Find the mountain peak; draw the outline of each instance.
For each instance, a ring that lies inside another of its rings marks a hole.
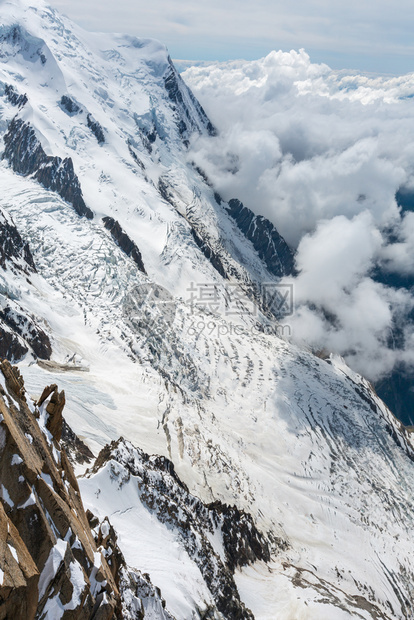
[[[42,10],[46,10],[51,13],[56,13],[56,10],[43,0],[38,0],[35,5],[32,0],[2,0],[0,3],[0,8],[2,15],[2,20],[9,18],[13,19],[18,19],[27,12],[38,13]]]

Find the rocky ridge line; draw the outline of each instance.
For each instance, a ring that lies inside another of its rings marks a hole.
[[[17,368],[4,361],[0,364],[0,489],[0,618],[47,618],[111,620],[120,606],[120,596],[108,564],[97,548],[86,517],[74,472],[59,442],[62,429],[62,413],[66,396],[53,385],[45,389],[36,406],[32,405],[26,397],[22,378]]]
[[[106,229],[110,232],[114,240],[124,253],[134,261],[138,268],[142,273],[146,274],[145,268],[141,254],[137,246],[123,230],[118,221],[108,215],[102,220]]]
[[[294,255],[284,239],[271,222],[262,216],[255,215],[251,210],[244,206],[242,202],[237,199],[231,199],[226,207],[226,211],[235,221],[237,225],[249,241],[251,241],[260,258],[264,261],[270,273],[278,277],[293,275],[295,271],[294,262]]]
[[[4,358],[14,362],[20,360],[31,349],[34,355],[43,359],[50,359],[52,349],[50,339],[40,325],[38,320],[23,308],[12,293],[7,289],[0,292],[0,359]],[[11,217],[0,210],[0,268],[6,272],[10,272],[16,276],[21,276],[28,279],[37,271],[29,245],[22,239]]]
[[[238,568],[259,561],[269,562],[272,552],[278,549],[286,549],[287,542],[267,537],[258,531],[250,515],[234,506],[225,505],[218,501],[205,505],[201,500],[189,493],[188,489],[176,474],[173,463],[165,457],[149,455],[122,438],[103,448],[97,458],[94,465],[85,475],[90,478],[106,468],[111,479],[120,487],[129,482],[132,476],[136,481],[140,500],[152,515],[174,531],[180,544],[198,567],[215,603],[217,611],[227,620],[253,620],[253,615],[240,599],[234,579],[234,571]],[[210,541],[216,537],[221,538],[225,557],[221,556]]]
[[[5,149],[1,158],[8,161],[14,171],[25,176],[32,176],[45,188],[57,192],[63,200],[71,204],[78,214],[89,219],[93,219],[93,213],[86,205],[83,198],[81,187],[70,157],[63,160],[59,157],[47,156],[31,125],[16,116],[12,120],[4,137]]]

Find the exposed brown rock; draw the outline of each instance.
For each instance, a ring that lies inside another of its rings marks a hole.
[[[46,399],[52,394],[51,398],[46,406],[46,411],[49,415],[46,423],[46,427],[56,441],[60,441],[62,436],[62,432],[63,418],[62,414],[65,403],[65,393],[63,390],[59,393],[57,385],[53,384],[44,389],[39,401],[38,406],[42,405]]]
[[[37,403],[37,407],[41,407],[48,398],[51,397],[46,407],[46,411],[48,414],[48,418],[46,424],[47,429],[49,430],[55,440],[59,442],[62,434],[63,418],[62,414],[65,403],[65,395],[64,391],[59,393],[56,383],[46,387],[45,387],[40,398]]]
[[[16,366],[12,366],[8,360],[2,360],[4,361],[0,364],[0,368],[3,374],[6,381],[6,384],[9,390],[14,393],[14,395],[21,399],[25,401],[24,388],[24,382],[21,376],[20,372]]]
[[[86,516],[91,529],[93,529],[99,525],[99,518],[95,515],[88,509],[86,511]]]
[[[105,555],[110,569],[118,588],[119,588],[119,581],[122,567],[126,567],[126,563],[123,555],[118,546],[117,539],[117,534],[106,516],[106,518],[100,525],[98,532],[95,538],[95,541],[98,547],[102,547],[105,551]]]
[[[0,620],[8,618],[33,618],[36,613],[39,573],[16,528],[6,514],[0,502],[0,565],[3,575],[0,579]],[[11,549],[15,550],[18,560],[16,560]]]
[[[39,407],[43,404],[48,397],[56,390],[57,390],[57,385],[55,384],[51,384],[51,385],[44,388],[42,393],[36,404]]]
[[[62,413],[65,403],[65,395],[64,391],[58,392],[57,388],[53,393],[49,402],[46,408],[46,410],[49,415],[47,426],[48,429],[56,440],[56,441],[60,441],[62,432],[62,424],[63,422]]]
[[[62,431],[62,412],[64,404],[64,392],[59,392],[56,384],[46,388],[39,401],[44,405],[34,411],[24,399],[24,385],[17,368],[6,362],[1,362],[0,370],[5,378],[7,390],[0,389],[0,569],[4,574],[3,582],[0,578],[0,619],[22,618],[32,620],[45,614],[52,599],[59,596],[59,606],[68,606],[63,613],[62,620],[110,620],[119,608],[120,598],[112,571],[104,557],[98,550],[83,507],[77,482],[71,465],[58,440]],[[18,560],[15,559],[8,543],[16,550]],[[73,580],[74,572],[79,578]]]

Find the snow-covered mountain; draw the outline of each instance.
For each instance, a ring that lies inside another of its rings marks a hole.
[[[127,566],[134,572],[121,578],[139,584],[143,602],[125,618],[249,618],[279,620],[363,618],[410,618],[414,616],[413,551],[414,444],[410,435],[375,394],[371,386],[336,357],[318,357],[285,341],[277,318],[291,311],[291,288],[279,286],[280,277],[294,273],[293,254],[274,226],[233,199],[225,203],[189,156],[188,141],[194,131],[209,137],[216,131],[159,43],[127,36],[86,33],[46,5],[21,0],[1,3],[0,58],[1,208],[0,302],[1,354],[17,362],[29,395],[39,398],[46,384],[58,384],[66,393],[65,417],[73,432],[99,457],[79,482],[80,491],[100,542],[113,526]],[[2,505],[7,515],[14,510],[2,494]],[[67,430],[66,445],[76,440]],[[85,461],[76,471],[84,475]]]
[[[332,350],[343,356],[349,365],[372,382],[377,392],[406,425],[414,424],[413,360],[414,272],[413,200],[412,145],[414,74],[393,76],[359,74],[354,71],[336,71],[323,64],[315,64],[303,49],[289,52],[273,51],[259,60],[206,63],[188,68],[182,75],[204,106],[219,132],[213,139],[194,134],[191,144],[192,156],[227,200],[236,193],[254,212],[267,216],[297,249],[295,260],[298,272],[294,280],[296,309],[290,321],[293,339],[299,344],[304,342],[316,350]]]

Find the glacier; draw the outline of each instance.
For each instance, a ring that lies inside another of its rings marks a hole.
[[[414,444],[412,435],[391,413],[365,379],[348,368],[340,356],[315,354],[290,343],[278,333],[279,316],[256,292],[263,282],[277,288],[281,276],[292,274],[293,254],[277,230],[252,218],[247,229],[230,214],[235,203],[225,203],[191,159],[188,142],[194,132],[211,137],[216,130],[175,69],[164,46],[155,41],[128,36],[87,33],[43,3],[15,0],[1,4],[0,56],[1,214],[29,246],[35,269],[21,269],[21,248],[0,273],[0,302],[3,309],[9,304],[43,331],[51,343],[50,366],[41,365],[24,329],[16,336],[28,352],[16,360],[29,394],[37,398],[46,384],[55,383],[66,392],[66,421],[95,454],[122,436],[132,454],[154,455],[170,460],[190,495],[206,505],[217,501],[247,513],[259,532],[275,542],[268,557],[234,569],[234,593],[257,620],[339,620],[347,618],[410,618],[414,616],[413,555]],[[158,520],[141,497],[123,447],[99,470],[77,467],[84,506],[115,527],[126,562],[149,576],[165,598],[166,612],[159,602],[144,617],[175,616],[176,620],[222,616],[208,583],[180,537],[178,527]],[[112,218],[141,254],[144,272],[106,228],[102,218]],[[69,159],[86,209],[77,210],[63,183]],[[207,535],[218,558],[225,552],[219,530]],[[214,302],[190,303],[194,285],[198,294],[214,290]],[[271,240],[273,251],[281,250],[277,270],[265,258]],[[228,312],[231,286],[241,292],[235,313]],[[15,169],[24,154],[28,168]]]

